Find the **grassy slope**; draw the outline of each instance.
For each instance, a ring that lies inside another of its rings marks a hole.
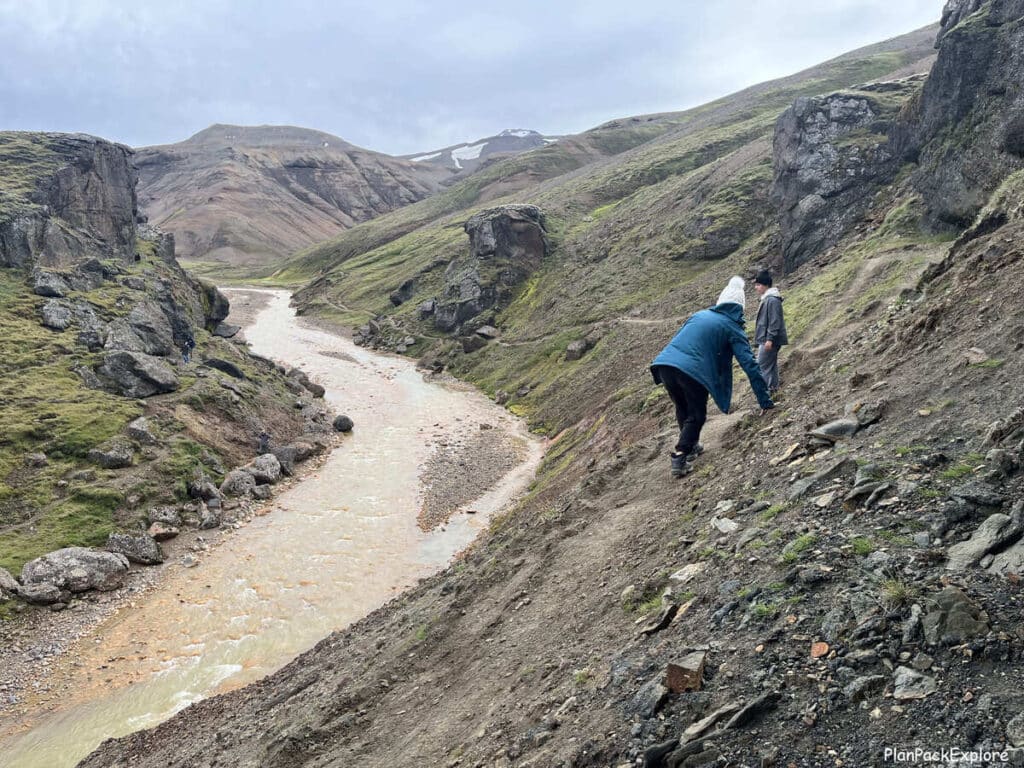
[[[297,286],[325,273],[336,272],[345,261],[393,242],[425,225],[459,224],[475,210],[504,199],[552,204],[570,217],[584,217],[588,208],[623,199],[643,187],[692,170],[758,136],[769,135],[776,116],[798,96],[822,93],[875,79],[929,56],[933,31],[928,29],[850,54],[796,75],[752,88],[687,111],[613,121],[586,132],[489,166],[442,193],[356,227],[333,240],[300,253],[270,278],[276,282]],[[414,246],[415,238],[402,242],[403,247]]]
[[[31,212],[37,207],[30,199],[37,179],[44,175],[52,174],[59,166],[60,158],[50,147],[45,134],[14,132],[0,132],[0,166],[4,169],[0,177],[0,224]]]
[[[338,239],[298,256],[274,277],[290,283],[317,278],[298,294],[304,310],[344,324],[359,325],[375,314],[389,314],[423,340],[411,351],[418,353],[435,344],[453,372],[490,392],[530,387],[529,395],[513,399],[512,409],[529,416],[534,428],[552,433],[578,421],[593,404],[577,396],[581,388],[603,398],[647,397],[644,357],[653,354],[683,316],[712,301],[731,272],[745,273],[751,263],[770,258],[774,233],[768,194],[771,178],[771,135],[777,115],[798,96],[827,92],[880,78],[930,54],[930,32],[894,44],[888,51],[875,46],[864,55],[849,55],[796,76],[682,113],[614,122],[560,143],[498,163],[436,197],[351,229]],[[531,202],[545,209],[554,252],[495,320],[503,334],[501,342],[469,356],[416,317],[417,303],[439,293],[445,264],[467,248],[461,223],[475,211],[502,202]],[[589,334],[602,337],[585,361],[565,362],[562,355],[569,341]],[[416,297],[396,309],[390,306],[387,295],[408,277],[417,277]],[[732,252],[723,259],[708,259],[711,243],[724,236]],[[543,177],[531,187],[518,189],[526,170]],[[590,162],[565,174],[558,172],[585,156]]]

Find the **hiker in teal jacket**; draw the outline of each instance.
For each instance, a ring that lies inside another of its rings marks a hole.
[[[732,361],[734,356],[746,374],[763,413],[774,406],[743,329],[744,280],[734,276],[719,297],[717,305],[693,314],[652,363],[651,370],[655,383],[663,384],[675,406],[680,433],[671,461],[673,476],[680,477],[692,470],[692,462],[703,449],[698,442],[705,419],[709,394],[723,413],[729,413],[732,396]]]

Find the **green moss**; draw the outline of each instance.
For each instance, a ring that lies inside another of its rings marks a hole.
[[[883,539],[896,546],[905,547],[913,546],[913,540],[906,536],[889,530],[882,530],[877,533],[878,537]]]
[[[115,490],[98,486],[86,486],[75,490],[68,499],[48,509],[36,519],[31,527],[10,532],[0,539],[0,566],[17,573],[25,562],[49,551],[70,546],[97,546],[103,544],[114,529],[114,513],[123,500],[122,495]]]
[[[881,599],[883,604],[889,608],[897,608],[905,606],[912,602],[918,596],[918,590],[912,585],[900,580],[892,579],[882,582],[881,589]]]
[[[781,559],[785,563],[790,564],[795,562],[800,559],[804,552],[813,546],[816,541],[815,535],[811,533],[806,533],[799,536],[784,547]]]
[[[751,604],[749,611],[752,616],[761,620],[765,620],[776,617],[779,612],[779,604],[772,602],[755,602]]]
[[[975,468],[972,464],[961,463],[947,468],[940,473],[940,477],[949,480],[957,480],[973,473]]]
[[[759,519],[765,522],[771,521],[773,519],[779,514],[789,508],[787,503],[773,505],[759,514]]]
[[[61,164],[61,156],[51,148],[50,141],[45,134],[18,132],[0,132],[0,167],[3,171],[0,175],[0,224],[39,210],[39,205],[30,199],[40,180],[53,176]]]
[[[865,556],[872,553],[875,548],[873,543],[870,538],[864,537],[856,537],[850,541],[854,552],[857,556]]]
[[[991,358],[981,362],[969,364],[969,367],[983,369],[992,369],[1001,367],[1005,361],[1001,359]]]

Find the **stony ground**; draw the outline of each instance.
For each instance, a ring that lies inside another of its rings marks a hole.
[[[423,501],[418,517],[421,528],[428,531],[445,523],[456,510],[481,496],[524,459],[525,448],[521,439],[487,423],[481,423],[462,430],[447,430],[446,439],[438,441],[421,474],[423,485]]]

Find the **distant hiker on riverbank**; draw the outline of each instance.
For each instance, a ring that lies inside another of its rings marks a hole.
[[[763,413],[774,406],[742,325],[745,300],[743,279],[735,275],[721,293],[715,306],[692,315],[652,363],[651,370],[655,383],[664,385],[675,407],[680,436],[671,457],[671,472],[674,477],[681,477],[693,470],[693,462],[703,449],[699,442],[700,432],[706,420],[707,404],[709,394],[723,413],[729,413],[732,396],[732,361],[734,356],[746,374]]]
[[[757,275],[754,283],[755,289],[761,298],[756,320],[754,341],[757,346],[757,361],[771,397],[775,398],[780,386],[778,367],[778,356],[780,347],[788,343],[782,305],[783,299],[777,288],[773,287],[772,277],[768,270],[761,270]]]
[[[183,363],[188,364],[191,358],[191,353],[195,346],[195,342],[194,338],[191,334],[187,334],[182,343],[182,355]]]

